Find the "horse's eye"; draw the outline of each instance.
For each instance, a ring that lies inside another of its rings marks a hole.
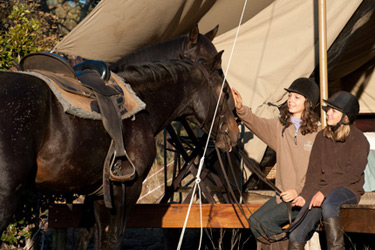
[[[225,75],[223,74],[223,70],[221,69],[218,70],[220,76],[221,76]]]

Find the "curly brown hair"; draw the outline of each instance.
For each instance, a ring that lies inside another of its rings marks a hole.
[[[302,135],[304,135],[318,131],[319,125],[319,118],[312,108],[310,100],[306,98],[304,105],[305,109],[302,113],[301,119],[302,121],[300,129]],[[290,118],[291,114],[288,109],[287,105],[283,105],[285,106],[280,110],[279,120],[285,127],[289,127],[291,124]]]

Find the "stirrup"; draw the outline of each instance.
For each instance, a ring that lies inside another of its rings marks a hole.
[[[113,155],[112,161],[110,165],[109,172],[109,178],[111,181],[122,182],[130,181],[134,179],[135,177],[135,167],[130,159],[126,153],[125,151],[125,155],[129,162],[132,169],[130,173],[125,174],[121,174],[122,159],[120,157],[116,157],[116,150]]]

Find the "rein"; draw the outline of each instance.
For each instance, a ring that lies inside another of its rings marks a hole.
[[[216,119],[219,119],[218,127],[221,128],[223,124],[223,122],[220,123],[221,119],[225,116],[221,115],[223,100],[224,102],[224,98],[221,98],[221,94],[219,97],[219,99],[220,97],[221,99],[218,104],[218,108],[219,108],[216,113],[217,114],[219,114],[214,117],[214,122],[212,123],[215,123]],[[211,78],[209,73],[207,70],[200,62],[196,61],[195,60],[194,65],[197,65],[208,82],[209,84]],[[207,122],[207,120],[210,118],[207,116],[206,117],[202,123],[201,124],[202,128]],[[211,103],[212,103],[211,99],[209,99],[209,111],[211,111]],[[212,112],[207,112],[210,113]]]

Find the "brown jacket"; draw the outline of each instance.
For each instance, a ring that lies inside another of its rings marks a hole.
[[[301,192],[305,182],[305,178],[310,154],[317,132],[303,135],[297,130],[296,140],[297,144],[295,144],[295,139],[296,129],[293,124],[286,128],[282,137],[282,131],[284,127],[278,119],[267,119],[258,117],[254,115],[249,107],[244,106],[239,110],[237,110],[237,114],[243,122],[245,126],[249,128],[253,133],[276,152],[277,162],[276,176],[275,185],[282,191],[286,191],[290,189],[295,189],[298,194]],[[278,196],[277,202],[281,201]]]
[[[361,131],[351,124],[351,132],[344,142],[335,142],[323,135],[323,131],[319,132],[314,143],[310,159],[305,187],[303,189],[301,195],[307,202],[316,192],[321,191],[325,197],[333,190],[340,187],[345,187],[352,191],[356,196],[359,203],[360,197],[364,192],[363,186],[364,184],[364,172],[367,162],[367,158],[369,151],[369,143]]]

